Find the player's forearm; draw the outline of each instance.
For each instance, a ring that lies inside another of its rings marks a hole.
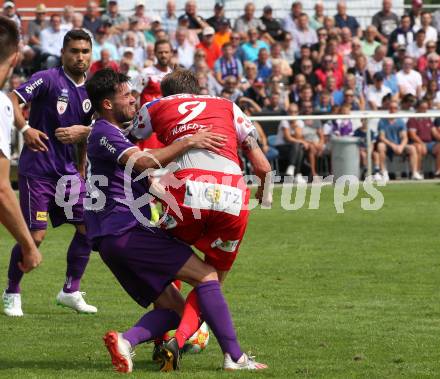
[[[267,175],[271,172],[271,166],[263,152],[259,147],[258,147],[246,152],[246,156],[250,162],[254,173],[261,181],[261,183],[264,183]]]
[[[6,183],[0,185],[0,220],[6,228],[23,248],[23,251],[30,251],[30,249],[34,244],[32,237],[23,219],[21,211],[15,194],[10,184]]]
[[[15,93],[10,93],[9,96],[13,106],[15,123],[15,127],[20,131],[27,123],[20,106],[19,98],[18,97]]]
[[[176,142],[169,146],[162,148],[158,149],[154,149],[148,150],[148,154],[146,154],[138,159],[137,160],[134,167],[138,171],[142,171],[153,168],[154,169],[161,168],[161,166],[165,166],[175,160],[175,159],[189,150],[194,146],[193,142],[189,138],[185,138],[181,140]]]

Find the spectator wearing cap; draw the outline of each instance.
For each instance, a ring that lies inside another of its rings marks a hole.
[[[259,50],[257,59],[254,63],[256,64],[257,68],[257,75],[265,81],[269,78],[268,77],[272,74],[272,67],[270,59],[269,51],[265,48],[263,48]]]
[[[255,6],[251,1],[245,4],[244,10],[244,14],[237,18],[234,25],[234,31],[240,33],[244,38],[250,29],[257,29],[261,31],[265,31],[265,27],[261,19],[255,17]]]
[[[41,51],[40,40],[40,35],[41,31],[49,25],[45,19],[46,11],[46,7],[43,3],[36,5],[35,12],[35,18],[28,23],[28,45],[37,52]]]
[[[141,25],[137,16],[130,16],[128,20],[129,20],[129,25],[128,29],[123,35],[123,40],[124,40],[126,33],[130,32],[135,34],[137,41],[137,47],[145,48],[147,44],[145,36],[145,32],[141,29]]]
[[[312,17],[310,19],[310,27],[315,30],[317,30],[323,27],[324,23],[325,16],[324,13],[324,6],[323,2],[320,0],[315,4],[314,9],[314,13]]]
[[[405,11],[405,15],[406,13],[410,18],[411,23],[411,27],[415,27],[413,26],[420,27],[421,25],[421,17],[423,5],[423,0],[412,0],[410,9]]]
[[[93,35],[96,35],[97,31],[102,25],[102,21],[100,15],[98,6],[96,2],[94,1],[89,1],[87,4],[86,12],[85,12],[83,20],[83,27],[86,29],[91,31]]]
[[[271,5],[266,5],[263,9],[263,14],[260,18],[265,27],[265,31],[276,41],[281,41],[284,37],[284,32],[281,25],[279,21],[273,17],[273,11]]]
[[[167,33],[167,34],[171,36],[175,35],[176,31],[178,27],[178,20],[176,14],[176,5],[175,0],[168,0],[166,3],[166,10],[163,14],[162,19],[162,26]]]
[[[194,62],[194,58],[195,48],[188,40],[187,36],[188,36],[188,28],[179,27],[176,32],[176,37],[175,42],[173,45],[173,49],[180,65],[188,69],[192,66]]]
[[[290,14],[285,17],[283,21],[283,29],[287,32],[293,34],[293,31],[297,29],[297,21],[299,17],[303,12],[303,7],[301,2],[299,1],[294,1],[291,6],[291,10]]]
[[[396,74],[394,70],[394,62],[390,57],[386,57],[383,62],[383,66],[382,75],[384,79],[384,85],[389,88],[390,88],[393,98],[397,99],[399,95],[399,88],[398,86]]]
[[[119,71],[119,66],[116,61],[112,60],[111,58],[111,54],[109,50],[104,48],[105,49],[101,49],[100,55],[100,59],[92,63],[90,67],[89,73],[89,77],[93,76],[94,73],[102,69],[106,68],[110,68],[114,70],[115,71]]]
[[[108,28],[103,26],[98,29],[92,49],[92,62],[100,59],[102,49],[106,49],[110,52],[111,60],[117,61],[119,59],[119,55],[116,46],[108,41],[109,35]]]
[[[216,30],[214,37],[214,42],[220,47],[221,47],[226,43],[230,42],[231,38],[231,31],[230,24],[228,19],[224,17],[218,22],[218,30]],[[236,49],[237,48],[234,48],[234,53]]]
[[[426,70],[428,63],[428,58],[430,54],[435,53],[436,53],[436,49],[437,45],[436,43],[432,41],[428,41],[426,44],[426,50],[425,54],[420,57],[417,62],[417,69],[419,72],[423,72]]]
[[[67,32],[66,30],[61,28],[61,16],[57,14],[53,14],[50,19],[50,26],[46,28],[41,31],[40,36],[42,56],[42,60],[46,68],[51,68],[56,66],[60,63],[61,51],[63,45],[63,41],[64,37]]]
[[[292,33],[294,49],[297,54],[300,49],[301,45],[307,44],[311,46],[313,44],[317,43],[318,41],[317,35],[315,30],[311,29],[309,26],[309,19],[307,13],[301,13],[298,18],[297,23],[297,28]]]
[[[438,38],[438,33],[436,29],[432,26],[432,15],[431,13],[427,11],[423,11],[421,14],[421,25],[420,27],[416,26],[413,27],[413,31],[416,32],[419,30],[424,30],[425,32],[425,43],[432,41],[437,42]]]
[[[214,28],[215,32],[218,32],[220,28],[222,22],[223,22],[225,18],[224,6],[221,2],[216,2],[214,6],[214,15],[206,20],[206,21],[209,25],[210,26]]]
[[[420,98],[422,91],[422,78],[421,74],[413,69],[413,59],[407,56],[404,60],[402,69],[397,73],[397,80],[399,88],[400,95],[403,96],[407,94],[410,94],[416,97],[417,99]]]
[[[22,25],[20,16],[17,14],[16,9],[15,3],[12,1],[5,1],[3,5],[3,16],[12,20],[17,26],[20,32],[20,36],[22,33]]]
[[[163,28],[162,29],[161,19],[159,15],[153,15],[151,18],[150,30],[145,30],[144,33],[145,39],[147,44],[154,44],[157,40],[164,39],[169,39],[165,32]],[[157,34],[161,32],[162,30],[163,31],[164,36],[158,36]]]
[[[347,14],[347,6],[344,0],[337,3],[337,13],[334,17],[335,21],[335,25],[339,28],[349,27],[352,35],[353,36],[361,37],[362,33],[361,27],[356,18]]]
[[[410,118],[407,124],[408,136],[417,152],[418,160],[418,171],[422,173],[423,161],[427,154],[431,154],[435,157],[436,165],[435,177],[440,177],[440,133],[438,128],[433,123],[430,117],[424,118]],[[428,109],[428,102],[425,100],[419,100],[416,106],[417,113],[426,113]]]
[[[440,58],[438,54],[434,52],[428,55],[427,64],[427,66],[423,72],[423,83],[426,88],[427,84],[431,81],[435,81],[437,84],[439,89],[440,87]]]
[[[372,21],[372,26],[374,26],[378,32],[377,37],[381,42],[387,44],[390,36],[393,31],[398,27],[399,23],[399,18],[392,10],[392,0],[383,0],[382,5],[382,9],[373,16]]]
[[[407,49],[406,45],[398,45],[397,50],[393,57],[393,60],[395,65],[396,71],[399,71],[403,66],[403,62],[405,58],[407,55]]]
[[[242,62],[250,61],[252,62],[258,59],[258,53],[261,48],[265,48],[269,51],[269,45],[265,42],[259,39],[258,40],[259,34],[256,28],[252,28],[248,30],[248,41],[242,44],[239,50],[239,55]]]
[[[202,40],[196,47],[197,49],[201,49],[205,51],[206,57],[206,62],[208,66],[211,70],[214,69],[215,62],[221,55],[221,50],[219,46],[214,42],[214,37],[215,31],[212,27],[208,26],[203,29],[202,36]]]
[[[233,77],[240,81],[243,74],[243,67],[239,59],[234,56],[234,49],[230,43],[225,43],[222,48],[222,56],[216,60],[214,67],[214,74],[217,81],[223,86],[225,78],[229,77]]]
[[[135,4],[133,16],[129,18],[129,24],[130,22],[130,18],[133,22],[133,20],[137,20],[138,28],[139,30],[143,31],[148,29],[150,25],[151,21],[151,18],[146,15],[145,12],[145,5],[144,0],[137,0]]]
[[[377,47],[380,46],[380,42],[379,42],[375,39],[380,37],[379,36],[376,26],[372,25],[370,25],[366,28],[365,33],[365,37],[362,41],[361,43],[362,49],[362,53],[368,57],[372,56],[374,53]]]
[[[128,27],[128,21],[126,17],[119,12],[118,0],[109,0],[107,4],[107,11],[103,14],[101,19],[104,24],[106,23],[110,24],[115,31],[120,32],[126,30]]]
[[[383,67],[383,61],[386,56],[386,47],[382,45],[381,45],[376,48],[374,55],[371,57],[367,57],[367,68],[369,72],[371,77],[376,73],[382,71]]]
[[[411,18],[407,15],[402,15],[400,22],[400,26],[393,31],[390,36],[388,44],[388,56],[393,56],[397,49],[400,45],[406,46],[414,41],[414,33],[411,27]]]
[[[407,51],[407,55],[417,61],[420,57],[426,53],[425,40],[425,36],[426,34],[424,29],[419,29],[416,34],[415,36],[415,40],[407,46],[406,53]]]
[[[189,29],[193,29],[197,31],[197,33],[201,33],[205,27],[209,26],[208,25],[204,19],[199,15],[197,13],[197,5],[195,0],[188,0],[185,4],[185,12],[181,17],[180,15],[179,20],[184,17],[188,17],[188,27]]]
[[[257,77],[253,82],[249,88],[244,92],[244,96],[251,99],[257,103],[261,108],[265,107],[265,105],[269,103],[269,100],[267,95],[265,83],[263,79],[264,78]]]
[[[369,85],[367,92],[367,96],[366,94],[369,109],[373,110],[377,110],[382,108],[382,103],[383,99],[386,95],[391,94],[391,90],[384,85],[384,79],[382,73],[378,72],[373,75],[373,85]]]

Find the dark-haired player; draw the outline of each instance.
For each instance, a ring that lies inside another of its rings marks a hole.
[[[8,230],[20,245],[22,250],[22,259],[16,263],[18,269],[27,272],[38,266],[41,261],[41,255],[30,234],[20,210],[18,202],[10,183],[10,142],[11,130],[14,118],[12,105],[10,100],[1,90],[16,64],[18,57],[19,32],[14,22],[4,17],[0,16],[0,126],[0,221]]]
[[[83,125],[85,131],[91,123],[93,110],[84,85],[86,73],[90,65],[92,49],[92,43],[88,34],[81,30],[72,30],[65,35],[61,55],[62,66],[35,73],[31,78],[12,93],[10,97],[13,105],[16,127],[23,135],[25,143],[19,162],[19,188],[21,209],[36,246],[40,246],[45,236],[49,216],[54,227],[67,223],[74,224],[76,231],[68,249],[66,280],[63,288],[57,296],[57,303],[83,313],[97,313],[96,307],[87,304],[79,291],[80,281],[88,262],[91,249],[86,238],[83,222],[83,199],[85,192],[84,183],[81,179],[81,186],[71,186],[69,180],[62,180],[63,177],[72,176],[79,177],[85,163],[75,164],[75,145],[62,143],[66,129],[73,125]],[[20,283],[23,275],[16,263],[22,260],[22,247],[17,243],[12,251],[8,274],[8,286],[3,295],[4,313],[10,316],[22,316],[20,288]],[[20,104],[32,102],[29,124],[27,124],[20,109]],[[75,201],[68,213],[64,207],[64,196]],[[56,197],[57,185],[61,196]]]
[[[170,284],[175,277],[194,286],[203,315],[216,336],[224,354],[240,358],[242,362],[240,367],[252,370],[267,367],[256,362],[241,350],[237,340],[231,317],[214,268],[200,260],[187,245],[167,235],[164,231],[149,224],[150,212],[149,204],[135,206],[134,201],[145,195],[147,183],[136,178],[147,169],[156,169],[160,165],[166,165],[182,154],[194,149],[204,149],[215,151],[225,144],[226,139],[222,136],[208,131],[195,133],[162,149],[155,149],[143,153],[123,135],[124,126],[136,115],[135,103],[127,77],[110,69],[104,69],[96,73],[87,84],[87,90],[93,105],[100,115],[89,136],[87,150],[89,187],[98,207],[86,209],[85,214],[88,235],[103,260],[130,296],[142,306],[147,307],[153,300],[157,308],[145,314],[136,325],[124,333],[108,332],[104,338],[115,368],[122,372],[130,372],[132,368],[132,353],[136,345],[162,336],[165,331],[178,325],[180,317],[175,311],[172,293],[178,291]],[[179,354],[175,357],[163,350],[161,371],[177,369],[179,365]],[[126,187],[131,187],[131,197],[126,194]],[[227,369],[237,369],[237,366],[228,366]]]

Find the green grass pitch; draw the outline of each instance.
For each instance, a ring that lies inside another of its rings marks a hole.
[[[440,250],[439,246],[440,184],[390,185],[382,189],[385,199],[383,209],[375,212],[362,211],[359,197],[345,207],[345,214],[337,214],[334,209],[332,188],[324,188],[319,210],[284,211],[280,205],[280,190],[276,191],[273,210],[252,210],[248,231],[239,257],[224,287],[243,348],[256,354],[257,358],[269,364],[270,369],[263,373],[225,373],[220,370],[222,359],[219,347],[213,336],[207,350],[198,355],[185,356],[180,373],[159,374],[151,360],[151,344],[137,348],[133,378],[169,378],[259,377],[282,378],[419,378],[440,377]],[[72,234],[70,225],[55,230],[50,229],[42,249],[45,259],[40,269],[25,277],[22,285],[24,318],[12,319],[0,316],[0,378],[116,378],[102,342],[102,335],[109,329],[123,330],[135,322],[143,312],[120,288],[97,254],[93,254],[82,285],[89,302],[99,307],[97,316],[78,315],[55,306],[55,297],[64,280],[65,253]],[[6,270],[12,241],[0,227],[0,277],[3,284],[6,280]]]

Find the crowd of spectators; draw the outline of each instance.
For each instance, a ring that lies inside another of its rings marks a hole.
[[[93,38],[93,61],[90,74],[106,66],[129,73],[135,83],[134,90],[140,96],[149,74],[148,68],[161,63],[154,46],[157,41],[168,41],[172,54],[164,63],[171,68],[181,66],[195,71],[205,94],[225,97],[237,103],[248,114],[283,115],[346,114],[358,110],[385,110],[390,111],[440,109],[440,9],[432,13],[423,9],[422,0],[413,0],[411,9],[402,16],[393,11],[392,0],[383,0],[382,8],[373,17],[370,25],[363,29],[356,18],[349,14],[345,2],[338,2],[336,14],[332,15],[319,0],[315,5],[313,14],[306,14],[300,1],[293,2],[284,19],[275,18],[270,4],[257,10],[252,2],[246,3],[242,15],[234,20],[229,19],[223,3],[216,3],[211,17],[204,19],[198,12],[197,3],[193,0],[186,1],[183,11],[177,11],[174,0],[168,0],[164,14],[151,14],[142,0],[137,1],[131,15],[121,14],[117,0],[109,0],[103,11],[94,0],[89,2],[85,13],[79,13],[71,6],[65,6],[62,14],[48,13],[45,4],[37,4],[34,18],[24,28],[13,1],[5,1],[2,12],[17,23],[22,33],[22,60],[10,82],[10,90],[15,88],[35,71],[59,65],[63,36],[70,29],[85,29]],[[266,128],[258,126],[262,148],[272,162],[278,157],[286,162],[285,173],[295,175],[298,182],[304,181],[303,173],[314,175],[322,173],[321,163],[331,152],[331,137],[355,135],[361,139],[361,162],[366,163],[365,141],[366,137],[365,125],[346,119],[331,121],[282,121],[272,137]],[[374,146],[373,159],[376,176],[387,180],[386,156],[402,155],[407,157],[412,177],[420,180],[423,176],[422,158],[430,153],[437,159],[433,175],[440,176],[440,121],[428,118],[418,120],[384,119],[379,122],[378,135],[373,135]]]

